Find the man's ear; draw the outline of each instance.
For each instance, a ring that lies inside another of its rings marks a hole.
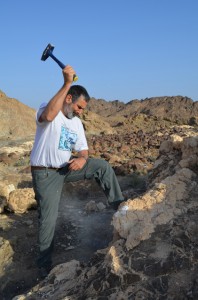
[[[72,102],[72,95],[70,94],[68,94],[65,99],[65,101],[67,104],[71,104]]]

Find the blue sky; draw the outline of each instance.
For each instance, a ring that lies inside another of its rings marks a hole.
[[[162,96],[174,96],[178,95],[187,96],[196,101],[198,100],[198,86],[197,82],[198,74],[198,0],[96,0],[77,0],[73,1],[63,0],[39,0],[30,1],[20,0],[16,1],[7,0],[0,3],[0,89],[10,97],[17,99],[30,107],[37,108],[41,102],[47,102],[61,86],[63,82],[61,68],[50,58],[44,62],[40,59],[43,51],[48,43],[55,45],[54,54],[65,64],[69,64],[73,66],[79,78],[77,83],[86,87],[91,97],[104,99],[108,101],[119,100],[126,103],[134,99],[143,99],[147,97]]]

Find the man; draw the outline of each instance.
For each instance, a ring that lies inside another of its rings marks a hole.
[[[94,178],[100,184],[106,195],[109,204],[114,204],[116,208],[124,199],[114,172],[110,165],[105,160],[88,158],[88,147],[82,123],[78,117],[84,110],[90,98],[85,88],[78,85],[71,86],[75,72],[71,66],[66,66],[63,70],[64,81],[63,85],[53,98],[46,104],[42,104],[37,113],[36,119],[37,127],[34,145],[31,154],[31,168],[35,198],[38,204],[39,218],[39,257],[37,263],[42,277],[45,277],[51,269],[51,257],[53,246],[53,241],[56,222],[58,214],[58,208],[62,189],[64,182],[69,182]],[[72,149],[79,153],[76,158],[71,158]]]

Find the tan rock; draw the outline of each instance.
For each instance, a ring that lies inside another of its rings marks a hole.
[[[109,123],[104,120],[103,117],[100,116],[91,111],[86,111],[83,115],[82,117],[82,121],[84,126],[87,133],[88,134],[99,134],[103,133],[107,134],[111,134],[116,132],[115,129],[112,128]]]
[[[12,212],[19,213],[25,213],[28,209],[33,208],[35,208],[37,204],[35,199],[35,195],[33,189],[31,188],[25,188],[23,189],[18,189],[11,192],[9,198],[8,203],[8,207]]]
[[[111,269],[111,272],[117,275],[118,275],[122,276],[125,272],[123,264],[122,259],[119,258],[122,256],[123,250],[123,245],[122,241],[119,241],[119,240],[115,242],[114,245],[110,247],[108,252],[106,256],[106,260],[107,266],[108,264]]]
[[[77,274],[77,272],[80,268],[80,262],[76,260],[71,260],[71,261],[66,263],[57,265],[50,273],[50,275],[54,275],[55,279],[54,278],[54,283],[56,283],[60,282],[64,279],[65,280],[71,280],[75,278]]]
[[[12,184],[8,184],[8,182],[6,181],[2,181],[4,182],[0,182],[0,196],[2,196],[6,198],[6,199],[10,199],[9,198],[10,191],[11,193],[14,189],[15,191],[15,186]]]
[[[12,257],[14,253],[14,252],[11,246],[9,241],[4,239],[1,236],[0,238],[0,268],[1,276],[3,275],[5,267],[8,264],[12,261]]]
[[[183,138],[177,135],[173,135],[175,134],[171,135],[170,140],[173,144],[173,148],[176,149],[180,149],[181,147],[181,143],[183,142]]]
[[[29,154],[29,153],[31,150],[33,145],[33,141],[28,141],[21,144],[22,145],[14,146],[6,146],[1,148],[0,150],[0,154],[2,153],[3,155],[3,153],[8,155],[12,155],[13,156],[17,154],[24,155]]]
[[[191,187],[187,183],[192,180],[195,175],[190,169],[181,169],[172,176],[167,177],[160,184],[156,184],[154,189],[147,192],[143,197],[132,200],[129,200],[121,205],[118,211],[113,216],[112,224],[121,237],[126,238],[126,246],[128,250],[133,248],[138,245],[141,241],[149,238],[152,232],[154,232],[156,226],[160,224],[164,224],[170,221],[176,215],[182,213],[183,201],[188,198]]]
[[[0,213],[3,213],[4,212],[4,208],[8,205],[7,204],[9,198],[9,194],[14,190],[15,190],[15,188],[13,184],[8,184],[8,182],[7,181],[3,181],[1,182],[0,183]]]

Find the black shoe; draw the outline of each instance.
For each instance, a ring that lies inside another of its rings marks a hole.
[[[42,266],[44,267],[40,267],[38,273],[39,273],[39,277],[42,279],[43,279],[48,276],[48,275],[50,272],[52,268],[51,266]]]
[[[117,201],[116,201],[109,203],[110,207],[111,207],[115,210],[117,210],[120,204],[126,201],[124,200],[119,200]]]

